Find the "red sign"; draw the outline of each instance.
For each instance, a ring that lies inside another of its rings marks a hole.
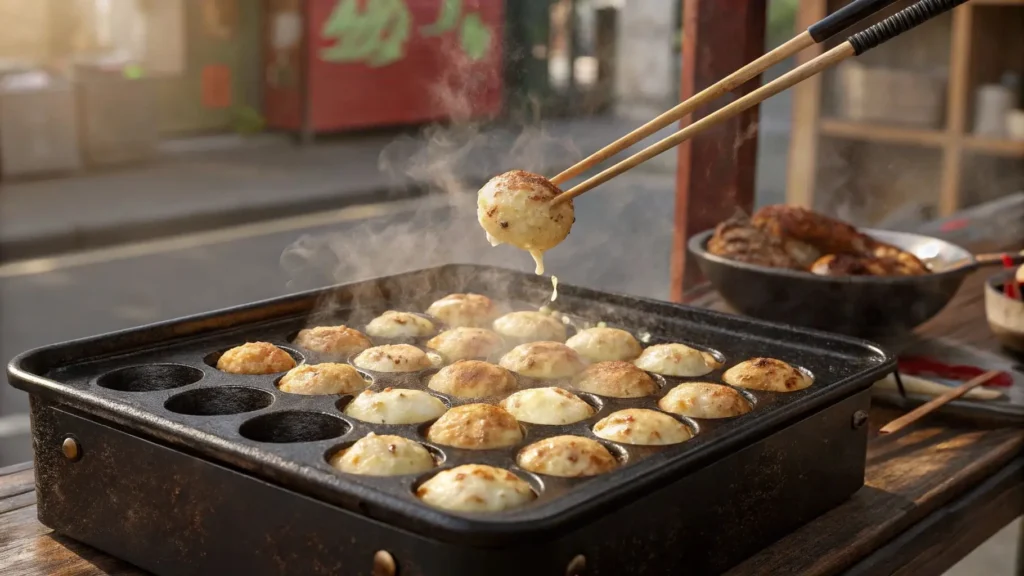
[[[310,0],[307,32],[311,37],[308,43],[308,102],[311,127],[319,131],[420,122],[452,118],[458,120],[494,116],[500,111],[502,95],[502,66],[503,4],[502,0]]]

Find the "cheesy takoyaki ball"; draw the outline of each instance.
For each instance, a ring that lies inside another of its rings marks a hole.
[[[690,428],[675,418],[664,413],[647,409],[624,409],[616,412],[599,421],[593,428],[594,434],[602,439],[626,444],[641,445],[665,445],[683,442],[690,439],[692,435]]]
[[[447,446],[473,450],[486,450],[512,446],[523,440],[522,431],[516,419],[509,413],[500,407],[488,404],[477,403],[453,407],[429,427],[427,437],[430,441]]]
[[[630,361],[635,359],[642,353],[642,347],[633,335],[624,330],[605,327],[595,327],[582,330],[567,340],[566,344],[590,362],[621,361]]]
[[[562,191],[543,176],[519,170],[514,170],[492,178],[478,193],[478,220],[486,232],[488,241],[495,246],[504,243],[528,251],[537,262],[536,274],[543,274],[543,253],[561,243],[569,233],[574,220],[574,210],[572,200],[556,203],[551,202]]]
[[[440,320],[450,327],[464,327],[487,328],[499,315],[498,307],[489,297],[472,293],[455,293],[446,296],[432,303],[427,310],[428,314]]]
[[[648,373],[631,363],[622,361],[609,361],[592,364],[574,378],[572,385],[577,390],[608,397],[623,398],[635,398],[653,395],[658,391],[658,385]]]
[[[368,389],[354,397],[343,410],[346,415],[365,422],[394,425],[399,424],[418,424],[438,418],[447,411],[447,406],[439,399],[424,391],[411,389],[386,388],[378,393]]]
[[[721,365],[712,354],[698,350],[679,343],[659,344],[646,348],[635,361],[635,365],[647,371],[668,376],[685,377],[693,377],[706,375]]]
[[[417,497],[432,507],[455,512],[497,512],[522,506],[534,500],[536,496],[529,484],[509,471],[491,466],[475,464],[467,464],[440,472],[419,486],[416,491]]]
[[[435,466],[434,458],[428,450],[420,444],[399,436],[389,435],[378,435],[371,432],[348,448],[341,450],[333,455],[328,462],[339,471],[354,474],[376,476],[388,476],[416,474],[428,471]]]
[[[376,346],[365,350],[355,357],[351,362],[357,367],[372,371],[397,373],[406,372],[413,372],[431,368],[434,364],[429,356],[422,350],[414,346],[406,344]]]
[[[299,366],[288,371],[280,380],[278,384],[279,389],[286,393],[309,395],[350,394],[362,391],[369,386],[369,382],[354,368],[346,364],[334,363],[322,363],[320,364]]]
[[[272,344],[265,342],[250,342],[230,349],[224,352],[217,361],[216,368],[221,371],[235,374],[256,375],[270,374],[288,371],[296,366],[294,358],[286,351]]]
[[[435,350],[443,356],[446,361],[451,362],[462,360],[489,358],[495,357],[505,349],[505,344],[503,338],[493,331],[482,328],[461,327],[447,330],[430,339],[426,344],[430,348]]]
[[[581,371],[586,367],[586,363],[574,350],[563,344],[556,342],[531,342],[518,346],[504,355],[498,363],[503,367],[524,376],[541,379],[557,379],[570,378]]]
[[[749,401],[739,392],[729,387],[713,383],[699,382],[686,382],[678,385],[671,389],[664,397],[659,400],[658,406],[664,411],[694,418],[716,419],[738,416],[750,412],[752,407]]]
[[[430,378],[428,387],[438,392],[461,398],[477,398],[503,395],[514,391],[518,388],[515,376],[504,368],[487,362],[471,360],[466,360],[454,363],[442,369]]]
[[[521,468],[535,473],[561,477],[580,477],[593,476],[608,472],[617,467],[618,462],[605,446],[594,440],[580,436],[564,435],[544,439],[529,445],[521,450],[517,457],[517,463]]]
[[[372,343],[365,335],[357,330],[342,325],[340,326],[321,326],[300,330],[293,343],[298,346],[313,351],[343,359],[371,347]]]
[[[783,361],[771,358],[755,358],[740,363],[724,372],[722,379],[725,383],[738,387],[757,390],[779,392],[792,392],[809,387],[813,382],[813,378],[807,374]]]
[[[372,337],[390,339],[408,339],[426,337],[435,333],[435,327],[431,321],[421,316],[412,313],[389,310],[369,322],[366,327],[366,333]]]
[[[591,417],[595,411],[592,406],[577,396],[566,390],[556,387],[545,387],[525,389],[513,394],[501,402],[500,406],[520,421],[534,424],[553,425],[562,425],[574,423]]]
[[[494,331],[503,337],[511,344],[516,344],[537,341],[565,342],[566,338],[566,329],[564,324],[553,316],[537,311],[519,311],[507,314],[494,321],[493,325]]]

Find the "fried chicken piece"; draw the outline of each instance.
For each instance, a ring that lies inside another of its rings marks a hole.
[[[805,269],[787,253],[780,240],[767,234],[755,226],[746,215],[738,214],[718,224],[707,245],[709,253],[736,261],[759,265],[779,268],[798,269]]]
[[[753,224],[771,236],[780,239],[790,255],[794,256],[794,251],[803,252],[802,243],[821,251],[806,266],[816,273],[831,271],[826,275],[913,275],[929,273],[929,268],[915,256],[898,248],[876,240],[860,232],[852,225],[799,207],[780,205],[763,207],[752,218]],[[802,263],[807,262],[802,256],[793,257]],[[850,256],[862,259],[858,263]]]

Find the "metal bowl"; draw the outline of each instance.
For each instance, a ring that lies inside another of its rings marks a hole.
[[[863,337],[891,336],[907,332],[933,317],[949,303],[968,274],[979,266],[970,252],[954,244],[935,238],[910,233],[863,229],[870,236],[914,254],[934,270],[930,275],[887,277],[862,276],[832,277],[820,276],[807,272],[775,268],[734,261],[709,253],[705,247],[714,230],[702,232],[690,238],[688,248],[696,258],[704,275],[729,306],[740,313],[757,318]]]

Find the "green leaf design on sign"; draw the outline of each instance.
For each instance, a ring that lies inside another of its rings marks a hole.
[[[321,29],[322,36],[336,41],[333,45],[320,51],[320,56],[324,61],[344,63],[359,62],[375,67],[388,65],[405,57],[405,46],[409,36],[412,19],[404,0],[368,0],[363,11],[359,12],[357,0],[340,0]]]
[[[462,49],[472,60],[477,61],[485,57],[489,49],[491,41],[491,33],[487,26],[484,24],[477,13],[473,13],[465,16],[461,27],[460,36],[460,42]]]
[[[462,0],[443,0],[439,17],[434,23],[420,28],[421,34],[428,37],[441,35],[454,29],[458,24],[459,18],[462,13]]]

